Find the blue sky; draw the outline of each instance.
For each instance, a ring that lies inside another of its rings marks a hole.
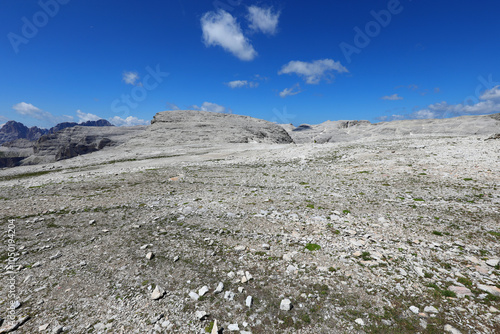
[[[493,1],[428,1],[424,0],[354,1],[299,1],[189,0],[107,1],[50,0],[32,1],[2,0],[0,15],[0,125],[11,118],[32,126],[50,127],[61,121],[84,121],[105,117],[117,125],[147,124],[157,112],[174,109],[197,109],[246,115],[280,123],[315,124],[328,120],[365,119],[375,122],[383,120],[418,118],[436,118],[500,112],[500,45],[498,36],[500,4]]]

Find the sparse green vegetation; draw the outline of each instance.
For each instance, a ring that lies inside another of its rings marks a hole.
[[[309,243],[304,247],[308,250],[311,251],[316,251],[322,248],[321,247],[321,246],[317,244]]]

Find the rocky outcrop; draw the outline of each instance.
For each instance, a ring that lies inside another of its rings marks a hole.
[[[405,120],[388,122],[375,123],[373,124],[368,121],[329,121],[316,125],[311,125],[305,124],[295,127],[289,124],[281,125],[290,135],[296,143],[312,143],[345,142],[363,139],[373,140],[398,138],[412,136],[469,136],[473,135],[488,136],[500,131],[500,114],[495,115],[479,116],[466,116],[444,119]]]
[[[84,136],[79,142],[75,143],[73,142],[60,148],[56,154],[55,158],[57,161],[74,157],[80,155],[91,153],[102,149],[107,146],[113,146],[117,144],[109,138],[97,138],[97,136]]]
[[[274,143],[279,144],[292,143],[293,141],[286,131],[278,125],[267,121],[245,116],[209,112],[193,110],[179,110],[175,111],[168,111],[157,113],[154,117],[149,128],[141,137],[146,138],[155,145],[164,145],[206,143],[218,144],[225,143]]]
[[[0,148],[0,168],[9,167],[13,167],[21,165],[33,165],[43,163],[47,163],[67,159],[101,150],[109,147],[121,145],[146,129],[146,126],[124,127],[104,126],[106,127],[77,126],[64,129],[52,134],[47,134],[39,138],[36,142],[25,139],[20,139],[5,143]]]
[[[110,146],[116,146],[122,144],[137,134],[145,130],[146,126],[126,127],[99,127],[77,126],[64,129],[55,133],[42,136],[33,146],[34,155],[23,161],[22,164],[32,164],[62,160],[94,152]]]

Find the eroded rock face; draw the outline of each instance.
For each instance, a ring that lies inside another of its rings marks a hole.
[[[143,134],[162,145],[169,144],[210,143],[274,143],[279,144],[292,143],[293,141],[286,131],[278,125],[267,121],[245,116],[209,112],[193,110],[178,110],[176,111],[168,111],[157,113],[152,121],[152,126]]]
[[[80,155],[91,153],[99,150],[107,146],[114,146],[115,142],[108,138],[104,138],[100,139],[95,136],[86,136],[77,143],[71,143],[68,145],[61,148],[57,153],[55,158],[57,161],[74,157]]]
[[[105,126],[103,127],[79,126],[64,129],[55,133],[42,136],[39,140],[34,143],[33,148],[34,154],[22,161],[22,164],[33,164],[56,161],[70,158],[94,152],[110,146],[116,146],[122,144],[137,134],[145,130],[147,126],[125,127],[117,127]]]

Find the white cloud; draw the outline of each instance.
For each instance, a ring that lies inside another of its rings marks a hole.
[[[180,110],[180,109],[177,105],[173,103],[167,102],[166,105],[167,109],[170,110]]]
[[[190,108],[197,110],[205,111],[209,112],[224,113],[232,113],[232,110],[229,108],[224,107],[224,106],[209,102],[204,102],[201,107],[195,105]]]
[[[259,83],[255,82],[250,82],[246,80],[236,80],[234,81],[233,81],[226,83],[226,85],[233,89],[237,88],[241,88],[246,86],[250,88],[253,88],[258,87]]]
[[[278,11],[273,13],[272,8],[261,8],[255,5],[248,7],[248,13],[247,18],[250,22],[250,29],[256,31],[260,31],[267,34],[274,35],[276,32],[280,14]]]
[[[31,104],[23,102],[16,104],[12,107],[16,112],[24,116],[27,116],[35,118],[40,120],[45,119],[52,117],[52,114],[45,112]]]
[[[139,79],[139,76],[137,72],[123,72],[123,76],[122,80],[127,84],[134,85],[136,85],[136,83]]]
[[[485,100],[500,100],[500,85],[498,85],[490,89],[485,91],[480,97],[480,99]]]
[[[76,116],[77,116],[79,120],[78,122],[80,123],[90,121],[96,121],[102,119],[102,118],[96,115],[89,113],[85,113],[80,110],[77,110],[76,112]]]
[[[282,91],[279,94],[281,98],[284,98],[290,96],[296,95],[302,92],[300,88],[300,86],[297,82],[297,84],[293,86],[290,88],[286,88]]]
[[[124,119],[118,116],[115,116],[109,119],[110,123],[111,123],[116,126],[128,126],[145,125],[149,125],[150,121],[143,120],[133,116],[128,116],[128,117]]]
[[[234,89],[235,88],[240,88],[246,86],[248,83],[248,81],[244,80],[235,80],[237,81],[232,81],[227,83],[228,86]]]
[[[212,46],[220,46],[237,57],[241,60],[248,61],[253,60],[257,55],[257,53],[246,37],[242,33],[240,26],[234,17],[222,9],[217,12],[208,12],[202,16],[201,22],[204,42],[207,47]]]
[[[24,102],[16,104],[12,107],[18,114],[29,117],[46,122],[48,124],[54,125],[58,123],[63,122],[73,121],[75,119],[71,116],[66,115],[60,116],[55,116],[49,112],[44,111],[38,108],[32,104]]]
[[[284,74],[291,74],[293,73],[299,76],[304,78],[307,84],[317,84],[323,79],[334,78],[334,75],[330,72],[335,71],[339,73],[345,73],[349,71],[339,62],[337,62],[331,59],[324,59],[322,60],[318,60],[311,62],[295,61],[291,61],[287,64],[283,66],[281,70],[278,73],[279,75]]]
[[[388,100],[392,101],[399,100],[403,100],[403,97],[398,96],[398,94],[394,94],[389,96],[384,96],[380,99],[384,100]]]
[[[459,103],[461,104],[449,104],[445,101],[429,105],[426,108],[418,110],[410,114],[404,115],[394,115],[390,117],[392,120],[399,119],[430,119],[452,117],[471,115],[485,115],[500,112],[500,86],[496,86],[491,89],[486,90],[480,95],[479,99],[482,100],[473,104]]]

